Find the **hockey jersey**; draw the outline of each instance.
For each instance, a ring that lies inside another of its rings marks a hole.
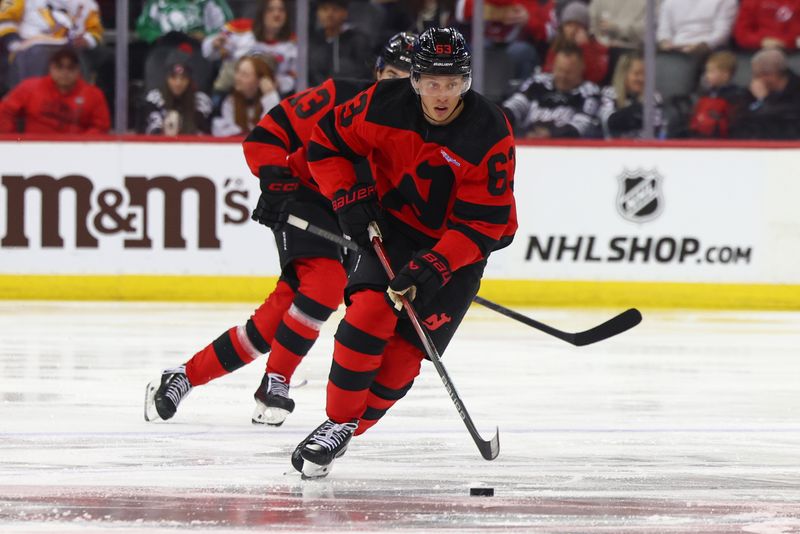
[[[304,186],[318,193],[319,189],[309,173],[306,158],[306,146],[311,136],[312,131],[317,122],[337,105],[348,100],[373,83],[374,81],[345,79],[329,79],[320,85],[301,92],[284,99],[259,121],[258,125],[253,129],[243,143],[243,149],[247,163],[252,173],[258,177],[261,166],[273,166],[288,167],[294,176],[299,177]]]
[[[549,129],[552,137],[592,137],[598,135],[599,131],[598,115],[600,99],[600,92],[598,86],[591,82],[585,81],[569,92],[560,92],[555,87],[552,74],[535,74],[524,83],[518,91],[503,103],[503,108],[511,119],[516,132],[523,134],[534,126],[543,126]]]
[[[517,228],[513,186],[515,163],[515,146],[508,122],[499,108],[472,90],[464,95],[462,112],[449,125],[435,126],[425,120],[417,97],[407,79],[381,81],[335,109],[321,121],[314,130],[308,149],[309,167],[323,194],[332,199],[338,192],[349,190],[357,181],[355,165],[366,158],[371,163],[377,193],[382,206],[389,216],[399,223],[399,229],[411,236],[420,235],[435,243],[432,248],[446,258],[453,270],[481,260],[493,250],[509,243]]]
[[[23,40],[45,36],[57,39],[62,39],[66,42],[82,35],[93,49],[101,42],[104,30],[101,21],[98,4],[93,0],[1,0],[0,5],[0,36],[4,41],[21,39]]]

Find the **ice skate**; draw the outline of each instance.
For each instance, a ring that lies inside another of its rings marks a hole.
[[[185,365],[172,369],[168,369],[163,372],[160,378],[149,383],[146,388],[144,415],[145,421],[154,421],[158,419],[167,420],[174,416],[180,403],[192,389],[191,385],[185,373]]]
[[[358,425],[358,420],[354,419],[349,422],[340,424],[328,419],[306,438],[305,444],[299,447],[302,461],[301,471],[304,479],[324,478],[331,470],[334,461],[345,453],[349,443]],[[292,460],[296,469],[294,454]]]
[[[264,424],[274,426],[280,426],[294,409],[296,403],[288,396],[289,386],[284,376],[277,373],[265,373],[260,385],[254,394],[256,405],[252,417],[252,424]]]

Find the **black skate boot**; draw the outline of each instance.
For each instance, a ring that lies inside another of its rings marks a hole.
[[[276,373],[269,373],[264,375],[260,385],[254,394],[256,405],[251,419],[253,424],[265,424],[273,426],[278,426],[282,425],[289,413],[293,412],[296,403],[288,396],[289,386],[284,376]]]
[[[332,468],[334,460],[344,455],[351,439],[358,425],[358,419],[354,419],[349,422],[340,424],[328,419],[306,438],[305,443],[300,450],[300,455],[303,461],[302,470],[303,479],[321,478],[326,476]],[[293,465],[295,464],[293,454]]]
[[[163,372],[160,381],[156,380],[148,384],[146,388],[145,409],[144,417],[146,421],[153,421],[157,419],[167,420],[173,417],[180,403],[193,388],[185,373],[185,365],[172,369],[168,369]]]

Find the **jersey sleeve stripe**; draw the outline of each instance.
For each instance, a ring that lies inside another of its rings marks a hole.
[[[335,117],[332,111],[329,116],[319,122],[319,126],[334,148],[340,152],[336,155],[342,156],[352,161],[357,160],[360,156],[356,154],[344,140],[341,136],[337,129]]]
[[[246,143],[250,142],[251,143],[266,144],[278,147],[282,149],[287,150],[286,144],[278,136],[266,129],[260,126],[256,126],[248,135],[244,142]]]
[[[317,162],[329,158],[342,156],[334,150],[329,148],[314,141],[309,141],[307,156],[309,162]]]
[[[290,146],[288,148],[288,152],[293,152],[303,146],[303,144],[291,123],[290,119],[281,105],[276,106],[269,112],[269,116],[274,120],[277,125],[285,131],[290,142]]]
[[[495,206],[471,203],[456,198],[453,208],[453,217],[467,221],[478,221],[493,224],[503,225],[507,223],[510,215],[511,207],[508,205]]]

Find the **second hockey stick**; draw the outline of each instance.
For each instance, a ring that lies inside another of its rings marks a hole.
[[[571,344],[575,346],[583,346],[599,342],[624,332],[639,324],[642,319],[641,313],[635,308],[631,308],[597,326],[584,331],[572,333],[563,331],[535,320],[518,312],[479,296],[475,296],[473,301],[494,311]],[[301,218],[288,214],[287,223],[295,227],[333,242],[345,248],[356,251],[362,250],[356,243],[340,235],[316,226]]]
[[[495,459],[499,453],[499,427],[491,440],[484,440],[477,430],[442,362],[439,354],[428,332],[422,325],[418,315],[410,301],[406,297],[401,297],[404,308],[411,322],[425,349],[427,355],[433,364],[460,416],[484,459],[489,460]],[[381,237],[376,225],[372,223],[369,228],[369,235],[374,249],[389,278],[393,280],[395,276],[382,242]]]

